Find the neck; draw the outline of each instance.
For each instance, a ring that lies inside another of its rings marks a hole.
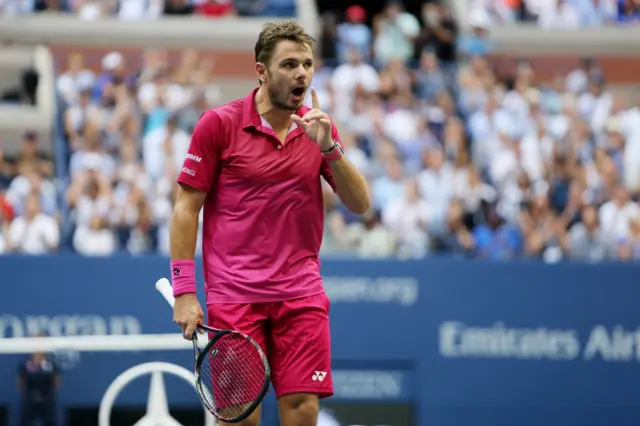
[[[255,103],[258,114],[268,122],[273,129],[277,131],[289,128],[292,121],[290,117],[293,111],[283,109],[273,105],[271,102],[266,88],[263,86],[256,92],[255,99]]]

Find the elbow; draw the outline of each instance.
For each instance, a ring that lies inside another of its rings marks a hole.
[[[369,197],[365,197],[361,200],[356,201],[358,202],[350,203],[353,205],[347,206],[352,213],[362,216],[363,215],[371,208],[371,203]]]

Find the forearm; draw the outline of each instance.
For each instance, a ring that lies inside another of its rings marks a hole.
[[[173,213],[170,224],[170,251],[172,260],[194,260],[195,254],[199,221],[199,212],[194,212],[177,207]]]
[[[336,191],[343,204],[352,212],[356,214],[363,214],[370,208],[370,197],[367,182],[355,167],[355,166],[348,161],[344,155],[341,158],[332,162],[330,166],[333,177],[336,187]]]

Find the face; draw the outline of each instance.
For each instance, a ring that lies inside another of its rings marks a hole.
[[[449,223],[455,223],[460,220],[464,211],[462,203],[458,201],[452,201],[449,206],[447,212],[447,218]]]
[[[32,218],[36,216],[39,211],[39,200],[37,195],[32,194],[27,197],[25,205],[26,215],[28,217]]]
[[[582,212],[582,220],[585,225],[589,227],[594,227],[597,223],[597,216],[596,209],[591,206],[587,206]]]
[[[414,201],[419,199],[419,192],[417,183],[415,179],[411,179],[406,182],[406,191],[407,197],[409,201]]]
[[[256,63],[256,70],[259,77],[267,91],[272,105],[281,109],[294,111],[302,106],[305,96],[313,77],[314,71],[313,54],[310,46],[301,44],[288,40],[283,40],[278,43],[269,64]]]

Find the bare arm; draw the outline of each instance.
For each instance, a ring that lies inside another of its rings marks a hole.
[[[192,188],[186,185],[179,184],[173,213],[170,224],[170,251],[172,260],[193,260],[195,256],[199,219],[199,213],[206,198],[206,193]],[[196,329],[196,325],[204,322],[204,314],[195,293],[187,292],[177,296],[174,308],[174,321],[182,328],[184,339],[190,339]]]
[[[192,260],[195,255],[198,228],[199,224],[199,214],[204,204],[207,194],[186,185],[179,184],[174,208],[170,223],[170,251],[172,260]]]
[[[355,167],[344,155],[339,159],[332,162],[330,166],[337,193],[341,201],[352,213],[362,215],[370,208],[370,197],[368,185],[365,179]]]

